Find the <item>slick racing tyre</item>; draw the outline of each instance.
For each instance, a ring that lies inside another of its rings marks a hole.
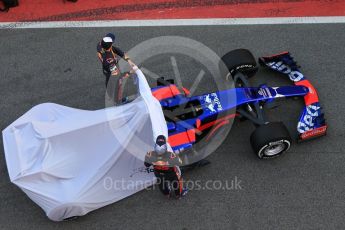
[[[258,67],[256,61],[254,57],[250,51],[246,49],[237,49],[232,51],[231,51],[226,54],[221,58],[222,60],[225,64],[229,71],[231,76],[234,77],[237,72],[240,72],[245,75],[249,78],[253,76],[254,76],[258,69]]]
[[[285,125],[281,122],[273,122],[258,127],[251,135],[250,140],[252,147],[254,151],[260,159],[276,157],[280,155],[289,149],[291,145],[291,138],[287,129]]]

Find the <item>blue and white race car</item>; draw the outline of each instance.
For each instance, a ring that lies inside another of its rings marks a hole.
[[[271,56],[258,58],[260,65],[279,72],[289,78],[295,84],[291,86],[270,87],[263,85],[252,87],[249,82],[249,78],[256,74],[258,68],[257,63],[251,52],[245,49],[240,49],[229,52],[221,58],[230,72],[226,77],[232,77],[236,87],[231,89],[209,93],[198,96],[189,96],[188,89],[177,87],[172,80],[166,80],[162,78],[157,81],[157,87],[152,88],[152,93],[160,102],[166,119],[169,135],[169,141],[174,151],[179,152],[190,148],[207,134],[208,141],[220,127],[229,124],[229,120],[238,117],[250,120],[256,127],[250,138],[252,148],[259,158],[271,158],[281,154],[290,148],[292,141],[287,129],[282,122],[269,122],[264,115],[264,106],[278,98],[291,97],[303,97],[305,104],[297,124],[298,140],[302,141],[325,135],[327,127],[316,90],[301,72],[289,52],[285,52]]]
[[[276,99],[284,97],[304,97],[305,105],[297,125],[298,139],[305,140],[326,134],[327,127],[315,88],[311,84],[300,71],[288,52],[259,59],[259,63],[290,78],[294,86],[269,87],[265,85],[251,87],[248,79],[256,73],[258,68],[253,55],[247,50],[239,49],[226,54],[222,59],[229,71],[228,77],[232,77],[237,87],[198,96],[190,96],[189,90],[177,86],[170,80],[159,79],[157,87],[151,89],[142,71],[136,67],[135,73],[140,96],[128,103],[94,111],[76,109],[52,103],[45,103],[35,106],[16,120],[3,130],[3,141],[10,180],[21,189],[36,203],[42,208],[51,220],[58,221],[85,214],[93,210],[118,201],[154,184],[156,180],[155,175],[143,165],[146,152],[151,151],[157,135],[166,135],[173,151],[180,152],[191,148],[198,142],[202,144],[211,139],[216,141],[221,127],[226,127],[234,117],[250,120],[256,127],[250,138],[252,147],[259,158],[268,158],[280,155],[290,147],[292,140],[286,127],[280,122],[269,122],[264,113],[265,106]],[[197,155],[197,161],[190,160],[193,151],[184,151],[187,161],[184,165],[193,167],[194,162],[199,166],[204,155]]]

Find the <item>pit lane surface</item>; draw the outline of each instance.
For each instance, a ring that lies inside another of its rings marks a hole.
[[[184,174],[186,180],[200,180],[204,186],[207,180],[228,181],[229,186],[236,179],[241,186],[228,190],[192,190],[183,200],[167,200],[159,193],[158,189],[140,192],[126,199],[93,212],[74,221],[58,223],[52,222],[46,218],[44,212],[9,181],[3,150],[0,159],[1,176],[0,183],[0,229],[54,229],[58,228],[75,229],[107,228],[116,229],[315,229],[341,229],[345,223],[344,213],[345,203],[345,177],[344,123],[345,106],[344,99],[345,49],[342,43],[345,39],[345,24],[298,25],[185,27],[151,28],[117,28],[118,43],[123,49],[127,50],[147,39],[164,35],[174,35],[188,37],[203,43],[216,52],[220,56],[233,49],[244,47],[252,50],[255,56],[272,54],[288,49],[302,66],[302,70],[318,90],[329,126],[328,136],[314,141],[293,145],[289,152],[279,158],[263,161],[256,158],[249,144],[249,136],[253,129],[249,122],[235,123],[229,136],[220,148],[208,158],[213,164]],[[52,29],[0,30],[0,61],[1,65],[0,92],[1,97],[0,124],[1,131],[18,117],[35,105],[45,102],[53,102],[72,107],[91,110],[104,107],[104,80],[95,53],[95,46],[99,38],[112,29],[102,28]],[[302,104],[298,101],[286,101],[269,115],[276,120],[283,119],[292,132]],[[189,87],[199,71],[198,64],[183,57],[176,57],[184,84]],[[145,67],[160,75],[174,75],[169,60],[171,54],[147,61]],[[290,82],[261,69],[254,81],[261,83],[266,82],[270,85],[288,84]],[[205,76],[198,88],[199,92],[205,92],[211,89]]]

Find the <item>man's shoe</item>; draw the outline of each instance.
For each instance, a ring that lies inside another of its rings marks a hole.
[[[184,188],[181,193],[181,194],[178,198],[180,199],[185,196],[188,192],[188,189]]]

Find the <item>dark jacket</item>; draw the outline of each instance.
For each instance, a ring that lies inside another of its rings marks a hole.
[[[97,49],[97,53],[99,58],[102,62],[103,68],[105,71],[109,72],[110,62],[111,64],[114,59],[117,64],[119,57],[124,58],[125,56],[125,54],[120,48],[113,46],[108,50],[103,49],[100,42],[99,44],[98,42]]]

